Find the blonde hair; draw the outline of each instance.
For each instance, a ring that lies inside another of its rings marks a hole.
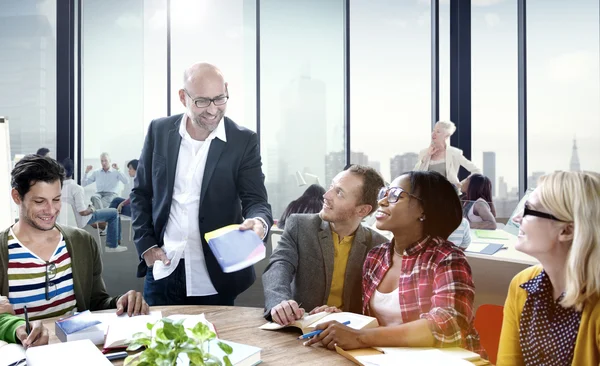
[[[445,140],[447,146],[451,145],[450,144],[450,136],[452,136],[456,130],[456,126],[453,122],[449,121],[439,121],[435,124],[434,128],[438,126],[444,130],[448,133],[448,137]]]
[[[600,293],[600,229],[598,225],[600,221],[600,174],[592,172],[566,172],[560,171],[541,177],[537,188],[541,205],[559,219],[564,221],[573,223],[574,233],[572,244],[567,257],[566,272],[566,293],[560,304],[564,307],[573,307],[580,312],[588,299]]]

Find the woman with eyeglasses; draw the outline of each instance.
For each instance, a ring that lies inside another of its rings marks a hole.
[[[377,318],[381,327],[369,329],[356,330],[335,322],[324,323],[317,328],[325,330],[308,343],[320,342],[332,350],[336,345],[344,349],[351,349],[369,347],[462,347],[486,356],[473,325],[473,304],[475,292],[470,267],[462,250],[446,239],[461,222],[462,216],[460,201],[452,184],[437,172],[418,171],[405,174],[395,179],[389,188],[383,188],[379,195],[379,208],[376,213],[377,229],[390,231],[394,234],[393,241],[373,248],[368,254],[363,269],[363,313]]]
[[[527,269],[516,275],[510,285],[504,309],[504,316],[497,361],[497,365],[600,365],[600,174],[588,172],[555,172],[541,178],[537,187],[528,198],[522,214],[514,219],[520,226],[516,249],[535,257],[542,264]]]

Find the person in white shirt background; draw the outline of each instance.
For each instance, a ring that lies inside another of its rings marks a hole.
[[[128,183],[128,179],[126,175],[120,171],[117,164],[113,163],[111,168],[111,162],[109,154],[104,152],[100,155],[101,165],[101,169],[95,170],[92,173],[93,166],[89,164],[86,168],[84,177],[82,181],[82,186],[84,187],[96,182],[96,193],[91,198],[92,205],[96,209],[101,209],[109,207],[113,199],[118,197],[119,189],[119,182],[126,184]]]
[[[80,186],[72,179],[74,170],[73,161],[67,157],[62,163],[65,170],[66,178],[63,183],[61,191],[61,201],[71,205],[76,219],[77,227],[82,228],[89,224],[100,222],[107,222],[106,235],[106,252],[122,252],[127,250],[127,247],[119,245],[121,240],[121,226],[118,211],[114,208],[108,208],[96,209],[90,205],[86,205],[84,198],[84,189]]]

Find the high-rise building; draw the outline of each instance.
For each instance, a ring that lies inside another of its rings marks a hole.
[[[541,176],[545,175],[545,172],[533,172],[531,176],[528,177],[527,184],[527,188],[535,188],[537,185],[538,181]]]
[[[578,155],[578,150],[576,140],[574,137],[573,142],[572,152],[571,154],[569,170],[572,171],[577,171],[575,172],[581,171],[580,163]]]
[[[483,174],[491,180],[492,186],[492,197],[496,197],[496,152],[483,152]]]
[[[498,185],[499,189],[498,198],[502,199],[503,198],[507,198],[508,196],[508,187],[506,181],[505,183],[504,177],[500,176],[499,178]]]
[[[403,173],[413,170],[413,169],[417,162],[418,158],[418,154],[414,153],[406,153],[401,155],[397,155],[390,160],[390,166],[391,180],[392,180],[399,176]]]
[[[328,187],[331,183],[333,179],[339,172],[343,170],[346,164],[345,161],[345,151],[341,151],[331,152],[325,156],[325,182],[323,182],[323,187]]]

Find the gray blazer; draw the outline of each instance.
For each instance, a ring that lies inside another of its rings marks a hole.
[[[294,214],[287,219],[285,229],[276,249],[270,257],[270,261],[262,276],[265,299],[265,318],[270,319],[270,310],[282,301],[292,299],[300,303],[303,308],[309,311],[318,306],[326,304],[329,294],[332,280],[334,261],[334,249],[332,233],[328,222],[322,220],[318,214]],[[345,274],[343,296],[343,310],[359,313],[362,311],[362,269],[364,261],[369,250],[378,245],[388,241],[385,237],[371,229],[360,225],[356,232],[348,260]]]

